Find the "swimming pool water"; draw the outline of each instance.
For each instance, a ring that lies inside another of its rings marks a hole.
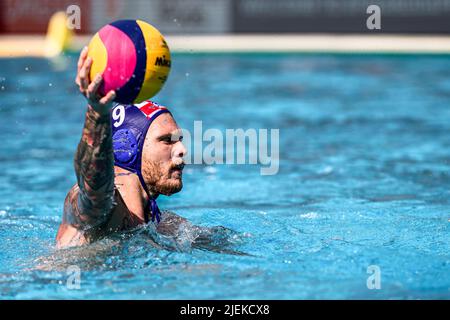
[[[117,299],[381,299],[450,298],[450,56],[281,55],[186,54],[173,56],[173,70],[163,91],[153,100],[170,107],[181,127],[192,129],[194,120],[202,120],[204,128],[280,128],[280,167],[277,175],[261,177],[258,165],[190,165],[185,168],[183,191],[171,197],[160,197],[160,208],[171,210],[202,226],[222,225],[237,232],[228,239],[236,249],[250,255],[240,256],[188,248],[181,251],[151,248],[146,243],[146,228],[125,239],[109,238],[85,247],[55,252],[54,245],[65,195],[74,182],[73,157],[82,129],[85,105],[74,84],[76,56],[70,56],[54,61],[39,59],[0,59],[0,297],[4,299],[62,298]],[[80,290],[67,288],[67,267],[77,265],[81,271]],[[377,265],[381,271],[381,289],[369,290],[367,267]]]

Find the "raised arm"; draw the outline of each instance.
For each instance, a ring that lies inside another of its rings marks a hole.
[[[76,81],[81,93],[86,97],[88,104],[82,136],[76,151],[74,162],[77,179],[77,185],[69,193],[66,199],[63,223],[68,224],[80,230],[85,230],[102,225],[109,220],[113,206],[114,194],[114,165],[111,128],[109,112],[115,97],[114,91],[108,92],[104,97],[100,97],[97,92],[103,78],[98,74],[93,81],[89,84],[89,75],[92,59],[87,57],[87,47],[82,52],[79,59]]]

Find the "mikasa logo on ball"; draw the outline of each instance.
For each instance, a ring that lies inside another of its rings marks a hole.
[[[162,66],[170,68],[171,67],[171,63],[170,59],[166,59],[164,55],[161,57],[157,57],[155,61],[155,65],[158,66]]]

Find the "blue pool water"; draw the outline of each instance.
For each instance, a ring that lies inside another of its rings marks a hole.
[[[82,248],[55,252],[54,241],[66,193],[75,181],[72,160],[82,127],[85,105],[74,84],[76,56],[71,56],[55,61],[39,59],[0,59],[0,297],[4,299],[64,298],[115,299],[339,299],[343,298],[382,299],[450,298],[450,57],[438,56],[230,55],[186,55],[173,56],[173,69],[166,87],[154,100],[171,107],[180,127],[192,129],[194,120],[202,120],[204,128],[280,129],[280,165],[278,175],[262,176],[258,165],[190,165],[185,168],[183,192],[170,197],[160,197],[160,207],[187,217],[194,224],[205,226],[221,225],[236,231],[226,236],[230,246],[249,255],[233,255],[190,248],[190,228],[178,239],[180,250],[153,248],[146,243],[148,228],[139,229],[130,237],[113,237]],[[379,266],[381,273],[381,289],[368,290],[368,266]],[[67,288],[68,268],[74,265],[81,269],[80,290]]]

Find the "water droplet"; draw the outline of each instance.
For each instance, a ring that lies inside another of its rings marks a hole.
[[[52,87],[52,83],[49,83],[49,87]]]
[[[3,86],[1,86],[1,90],[5,90],[5,87]]]
[[[29,67],[25,67],[25,71],[29,71]]]
[[[308,219],[314,219],[318,218],[318,214],[315,212],[307,212],[309,213],[301,214],[300,216],[301,218]]]
[[[203,170],[206,170],[204,171],[210,174],[214,174],[217,173],[217,169],[215,167],[209,166],[207,167]]]
[[[328,165],[318,171],[318,174],[325,175],[329,174],[333,172],[333,167]]]
[[[185,75],[186,77],[190,77],[188,76],[191,74],[187,73]]]

